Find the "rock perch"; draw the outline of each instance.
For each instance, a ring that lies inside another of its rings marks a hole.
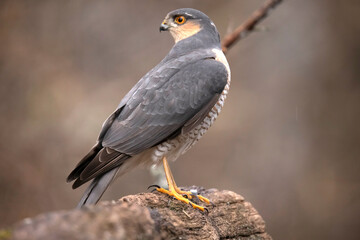
[[[244,201],[243,197],[231,191],[212,189],[206,190],[195,186],[188,189],[197,189],[198,193],[212,200],[213,206],[207,206],[209,212],[202,212],[180,202],[172,200],[169,196],[157,192],[151,193],[142,193],[135,195],[130,195],[122,198],[117,201],[107,202],[101,202],[96,206],[87,207],[80,210],[76,209],[42,214],[34,218],[24,220],[16,224],[11,232],[13,239],[18,240],[64,240],[91,240],[156,239],[248,239],[272,239],[265,231],[265,222],[259,214],[249,202]]]

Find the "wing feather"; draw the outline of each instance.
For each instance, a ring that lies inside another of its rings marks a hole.
[[[201,122],[196,118],[203,118],[215,103],[226,84],[227,78],[227,70],[223,64],[207,57],[203,57],[186,65],[181,61],[177,65],[163,66],[161,71],[156,73],[151,81],[144,81],[145,85],[139,85],[137,89],[124,106],[122,111],[107,132],[103,140],[103,145],[129,155],[137,154],[165,140],[175,132],[182,127],[190,120],[193,122],[187,124],[187,131]]]

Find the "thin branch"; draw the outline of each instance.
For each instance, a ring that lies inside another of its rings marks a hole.
[[[270,10],[274,9],[276,6],[282,2],[282,0],[267,0],[261,7],[254,12],[253,13],[246,21],[239,26],[231,33],[226,35],[223,40],[222,43],[222,49],[225,54],[231,46],[232,47],[237,41],[238,41],[246,37],[250,32],[254,30],[255,26],[265,18],[269,14]]]

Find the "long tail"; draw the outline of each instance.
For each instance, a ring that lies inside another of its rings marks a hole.
[[[88,187],[84,193],[80,201],[77,206],[77,208],[81,208],[85,205],[96,204],[99,200],[110,184],[114,179],[120,167],[117,167],[113,169],[102,175],[95,178]]]
[[[75,181],[72,186],[74,189],[93,179],[91,183],[86,190],[83,195],[77,207],[80,208],[85,205],[96,204],[115,177],[123,163],[128,159],[132,157],[108,148],[103,148],[100,143],[97,143],[90,151],[78,164],[75,168],[69,175],[67,179],[68,182]]]

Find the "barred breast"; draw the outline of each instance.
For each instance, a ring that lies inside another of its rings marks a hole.
[[[176,160],[179,156],[187,151],[204,135],[214,122],[220,113],[223,106],[230,87],[231,77],[230,73],[230,69],[226,58],[222,51],[218,49],[212,49],[216,56],[215,60],[219,61],[225,65],[228,72],[228,76],[227,83],[218,100],[216,104],[212,108],[202,122],[197,126],[186,134],[183,135],[181,134],[175,138],[162,143],[154,147],[151,156],[153,163],[157,163],[163,159],[164,155],[169,160]]]

